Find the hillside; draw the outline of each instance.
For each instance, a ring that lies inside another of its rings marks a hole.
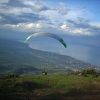
[[[100,98],[100,76],[94,78],[93,75],[88,74],[87,77],[77,75],[73,75],[69,74],[70,75],[64,74],[60,74],[56,75],[43,75],[27,76],[9,75],[0,77],[0,96],[1,100],[36,100],[99,100]]]
[[[12,40],[0,39],[0,73],[1,75],[9,73],[13,73],[22,75],[26,75],[41,74],[43,70],[47,70],[50,73],[67,73],[79,70],[95,68],[99,68],[99,67],[83,62],[76,59],[68,56],[62,55],[55,53],[41,51],[29,48],[28,44],[25,44],[21,42],[15,41],[17,40]]]

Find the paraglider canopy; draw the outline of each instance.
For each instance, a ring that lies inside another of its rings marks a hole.
[[[55,39],[61,42],[65,48],[67,47],[66,44],[63,39],[56,35],[51,33],[35,33],[33,34],[32,34],[25,39],[24,43],[27,43],[28,40],[33,37],[40,36],[47,36]]]

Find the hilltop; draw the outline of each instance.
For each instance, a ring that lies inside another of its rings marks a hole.
[[[0,39],[0,73],[1,75],[9,73],[13,73],[21,75],[36,75],[41,74],[43,70],[47,70],[48,72],[52,74],[55,73],[69,73],[75,71],[80,71],[86,69],[92,69],[96,68],[99,69],[99,67],[92,65],[88,63],[83,62],[69,56],[61,55],[57,53],[47,52],[42,51],[29,48],[28,44],[25,44],[21,42],[14,40]]]
[[[0,96],[1,100],[36,100],[82,100],[99,100],[100,98],[100,76],[99,76],[96,78],[92,77],[94,76],[90,74],[87,74],[87,77],[83,76],[76,75],[72,74],[66,75],[68,74],[59,74],[57,75],[41,75],[27,76],[9,75],[4,76],[0,77]]]
[[[80,61],[74,58],[68,56],[62,55],[56,53],[46,52],[29,48],[28,44],[25,44],[21,42],[19,42],[15,40],[9,40],[1,39],[0,42],[0,47],[1,45],[0,52],[0,75],[1,73],[0,80],[0,98],[3,100],[9,100],[7,99],[14,100],[82,100],[99,100],[100,96],[100,73],[98,73],[94,70],[88,70],[88,69],[100,68],[99,67]],[[48,70],[50,74],[46,75],[41,75],[41,74],[43,70],[44,69]],[[82,75],[78,74],[78,72],[74,73],[73,72],[78,70],[82,71]],[[83,70],[83,68],[86,69],[86,70]]]

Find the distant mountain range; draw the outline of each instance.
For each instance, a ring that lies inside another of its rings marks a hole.
[[[33,49],[28,46],[28,44],[25,44],[21,42],[14,40],[0,39],[0,73],[1,75],[6,74],[13,73],[23,75],[28,75],[41,74],[43,70],[49,71],[47,72],[51,74],[54,73],[68,73],[76,71],[80,71],[86,69],[93,69],[100,70],[100,67],[95,66],[88,63],[83,62],[69,56],[61,55],[57,53],[54,53],[42,51]]]

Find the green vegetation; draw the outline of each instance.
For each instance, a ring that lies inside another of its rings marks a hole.
[[[12,74],[29,75],[37,75],[41,74],[44,69],[50,74],[59,73],[68,73],[73,72],[77,70],[79,70],[79,71],[83,69],[97,68],[97,67],[87,63],[85,63],[81,61],[75,59],[71,57],[62,55],[55,53],[45,52],[29,48],[28,44],[25,44],[21,42],[19,42],[15,40],[8,40],[0,39],[0,75],[11,74],[12,72]]]
[[[78,100],[82,99],[87,100],[99,100],[100,96],[100,75],[96,78],[92,77],[91,73],[90,75],[89,73],[87,77],[85,77],[82,75],[69,74],[45,75],[27,76],[21,76],[13,74],[12,75],[8,74],[10,75],[1,76],[0,79],[0,96],[1,100],[36,100]]]
[[[0,40],[0,47],[1,45],[0,52],[0,100],[79,100],[83,99],[88,100],[99,100],[100,96],[100,75],[99,71],[98,74],[94,69],[95,67],[98,69],[96,66],[79,61],[71,57],[58,54],[54,53],[45,52],[29,48],[28,45],[17,41],[11,40]],[[48,72],[48,75],[41,75],[41,74],[44,69]],[[76,72],[76,70],[81,70],[81,72],[79,71]],[[82,72],[82,69],[86,69],[84,70]]]

